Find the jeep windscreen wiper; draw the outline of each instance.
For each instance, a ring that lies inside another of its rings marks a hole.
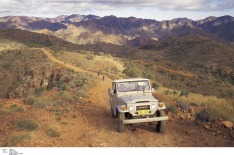
[[[131,82],[127,81],[129,82],[121,82],[117,84],[117,88],[118,92],[127,92],[136,91],[140,91],[149,90],[150,89],[149,82],[147,81],[129,81]]]

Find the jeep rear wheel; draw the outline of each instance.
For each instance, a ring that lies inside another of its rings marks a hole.
[[[120,132],[124,132],[125,128],[125,124],[124,126],[123,121],[125,118],[125,113],[122,113],[118,112],[118,131]]]
[[[159,121],[156,126],[156,131],[160,133],[161,133],[165,132],[166,122],[167,121]],[[165,112],[163,111],[158,111],[157,113],[157,117],[162,117],[166,116]]]

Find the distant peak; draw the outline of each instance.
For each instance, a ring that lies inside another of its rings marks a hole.
[[[181,18],[175,18],[170,21],[174,22],[187,22],[192,21],[192,20],[185,17]]]
[[[234,19],[234,17],[233,17],[229,15],[226,15],[218,17],[220,19],[226,19],[230,20]]]
[[[112,15],[108,16],[104,16],[103,18],[118,18],[116,16]]]

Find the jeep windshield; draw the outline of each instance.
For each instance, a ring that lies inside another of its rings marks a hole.
[[[127,92],[136,91],[140,91],[149,90],[150,89],[149,82],[147,81],[128,81],[124,82],[120,82],[117,84],[117,88],[118,92]]]

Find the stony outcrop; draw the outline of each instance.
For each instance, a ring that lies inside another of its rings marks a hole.
[[[66,69],[60,68],[56,68],[46,67],[41,70],[33,70],[33,69],[26,71],[23,73],[17,76],[17,81],[13,88],[10,90],[9,94],[9,98],[22,98],[26,97],[31,94],[36,90],[34,89],[43,88],[53,88],[57,82],[64,80],[65,80]]]

